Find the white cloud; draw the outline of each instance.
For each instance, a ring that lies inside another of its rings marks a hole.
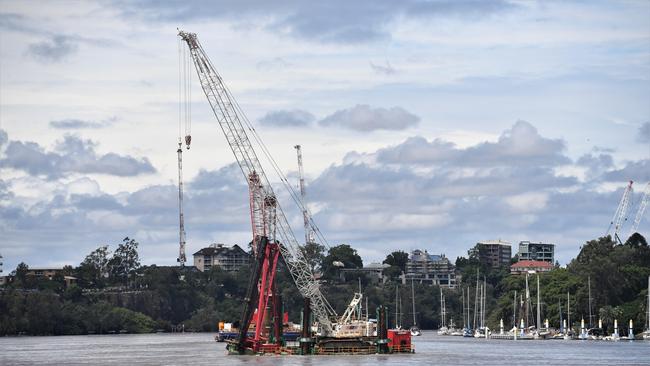
[[[548,198],[548,194],[541,192],[529,192],[521,194],[507,197],[506,196],[505,200],[510,207],[516,212],[523,213],[528,213],[540,211],[547,207]]]

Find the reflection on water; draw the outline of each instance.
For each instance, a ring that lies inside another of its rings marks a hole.
[[[521,365],[560,365],[569,362],[573,365],[650,365],[650,342],[634,341],[609,342],[548,340],[544,341],[503,341],[456,337],[436,336],[435,332],[425,331],[422,336],[413,338],[417,354],[353,356],[225,356],[225,343],[214,343],[212,334],[207,333],[81,336],[41,337],[0,337],[0,365],[97,365],[101,364],[124,365],[252,365],[256,366],[307,365],[317,365],[376,366],[386,364],[415,365],[490,365],[494,364]]]

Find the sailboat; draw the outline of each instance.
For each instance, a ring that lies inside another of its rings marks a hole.
[[[645,329],[641,335],[645,341],[650,341],[650,276],[648,276],[648,309],[646,313],[646,325]]]
[[[445,325],[446,323],[446,316],[445,299],[442,290],[442,288],[440,288],[440,295],[441,321],[441,325],[437,333],[439,335],[449,335],[449,330],[447,326]]]
[[[411,326],[410,331],[412,336],[419,336],[421,335],[421,331],[419,327],[418,328],[416,318],[415,303],[414,286],[413,277],[411,280],[412,300],[413,321],[413,325]]]
[[[485,324],[485,318],[486,310],[485,312],[486,290],[486,281],[484,276],[484,283],[478,287],[479,290],[477,299],[478,307],[478,326],[474,334],[474,338],[488,338],[489,334],[489,330]],[[478,277],[477,275],[477,286],[479,286]]]
[[[464,319],[465,324],[465,326],[463,330],[463,337],[473,337],[472,324],[471,326],[470,317],[470,305],[471,307],[470,298],[470,287],[468,286],[467,290],[467,294],[466,298],[467,302],[467,306],[463,311],[465,312],[466,309],[466,320]],[[464,317],[465,319],[465,313],[464,313]]]

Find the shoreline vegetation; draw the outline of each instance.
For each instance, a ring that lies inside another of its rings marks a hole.
[[[12,281],[0,288],[0,336],[27,335],[70,335],[169,332],[183,330],[187,332],[216,332],[219,321],[237,323],[250,273],[248,267],[232,273],[216,268],[202,273],[191,267],[141,266],[135,239],[125,238],[111,254],[108,246],[101,246],[89,254],[77,267],[67,266],[51,280],[28,275],[29,266],[24,263],[18,264]],[[567,291],[571,297],[571,318],[573,327],[578,327],[582,318],[589,324],[588,277],[591,283],[593,322],[601,318],[606,332],[611,332],[615,318],[624,329],[629,319],[634,320],[634,333],[640,333],[646,321],[647,280],[650,275],[650,248],[642,235],[635,233],[623,244],[617,244],[608,236],[585,242],[577,256],[564,269],[557,265],[550,272],[540,274],[540,296],[542,300],[542,319],[549,319],[551,326],[557,327],[560,318],[558,301],[566,301]],[[511,328],[513,291],[520,294],[525,287],[525,276],[511,275],[508,267],[492,268],[478,260],[474,253],[456,260],[457,269],[462,276],[461,289],[474,288],[477,270],[487,283],[487,325],[496,330],[501,319]],[[356,250],[345,243],[326,249],[318,244],[310,244],[305,249],[315,272],[322,273],[323,292],[334,308],[341,313],[359,286],[358,279],[341,282],[334,262],[342,262],[346,268],[361,268],[363,263]],[[390,266],[383,271],[388,279],[386,283],[376,283],[366,276],[359,277],[371,314],[379,304],[395,309],[395,289],[409,256],[400,250],[389,254],[383,262]],[[416,302],[418,325],[423,329],[437,329],[440,325],[440,287],[415,283]],[[298,324],[302,303],[301,298],[286,269],[280,267],[277,282],[290,320]],[[462,327],[461,293],[459,289],[443,289],[446,300],[447,319],[453,319],[458,327]],[[400,285],[402,301],[411,302],[410,289]],[[77,283],[66,286],[65,276],[75,276]],[[407,325],[413,314],[405,313],[402,317]],[[536,289],[532,288],[530,296],[536,298]],[[391,312],[390,321],[391,327],[395,320]],[[561,311],[566,312],[564,302]]]

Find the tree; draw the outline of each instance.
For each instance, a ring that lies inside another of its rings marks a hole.
[[[138,243],[133,239],[127,237],[123,239],[123,243],[118,246],[109,262],[111,276],[119,282],[127,285],[130,278],[134,278],[136,271],[140,266],[139,256],[137,251]]]
[[[646,240],[642,235],[637,232],[635,232],[629,237],[625,243],[626,246],[629,246],[637,248],[641,246],[647,247],[649,245],[648,244]]]
[[[323,261],[325,257],[325,247],[322,245],[315,242],[310,242],[302,247],[303,253],[312,272],[312,274],[322,269]]]
[[[108,246],[104,245],[99,247],[86,256],[84,260],[77,269],[77,273],[82,283],[92,287],[103,287],[104,279],[108,276],[109,254]]]
[[[322,267],[324,276],[331,279],[336,278],[337,267],[338,269],[342,263],[342,268],[359,268],[363,267],[362,258],[358,255],[357,250],[346,244],[342,244],[331,248],[330,248],[323,261]]]
[[[26,281],[27,271],[28,273],[29,268],[27,264],[23,262],[22,262],[20,263],[19,263],[15,271],[17,280],[20,281],[21,285],[24,285]]]
[[[403,251],[394,251],[386,257],[383,263],[393,266],[397,266],[402,272],[406,272],[406,266],[408,262],[409,255]]]

